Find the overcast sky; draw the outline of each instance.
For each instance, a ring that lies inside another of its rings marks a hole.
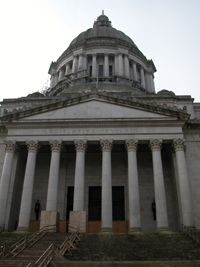
[[[1,62],[0,67],[0,101],[6,98],[16,98],[24,96],[37,91],[41,91],[48,78],[48,71],[51,61],[55,61],[68,46],[73,39],[80,33],[92,27],[95,19],[101,14],[102,10],[110,19],[114,28],[122,31],[131,38],[141,51],[148,59],[152,59],[157,69],[155,76],[155,84],[156,92],[165,89],[175,92],[178,95],[190,95],[195,98],[195,102],[200,102],[200,0],[119,0],[112,1],[106,0],[97,1],[91,0],[78,0],[74,1],[64,0],[0,0],[0,31],[1,37],[0,48],[0,58]]]

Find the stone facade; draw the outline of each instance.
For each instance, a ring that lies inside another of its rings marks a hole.
[[[112,28],[108,18],[101,14],[91,30],[97,34],[90,38],[86,31],[73,40],[69,47],[56,62],[52,63],[49,71],[52,76],[51,87],[45,95],[35,94],[16,99],[5,99],[1,104],[0,147],[0,169],[1,173],[0,190],[0,224],[5,224],[8,230],[28,230],[30,220],[35,220],[35,202],[39,200],[42,211],[55,212],[60,213],[60,220],[69,220],[69,211],[81,212],[86,211],[86,221],[101,221],[101,232],[113,232],[113,222],[129,221],[129,232],[179,231],[181,224],[200,229],[200,200],[199,196],[200,184],[200,136],[200,104],[194,102],[190,96],[177,96],[172,92],[165,90],[155,93],[153,82],[153,74],[156,70],[152,61],[148,61],[129,37]],[[113,41],[114,32],[118,37]],[[81,76],[82,69],[86,74]]]

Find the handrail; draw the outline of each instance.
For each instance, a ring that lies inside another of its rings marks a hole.
[[[55,224],[53,225],[48,225],[43,227],[34,233],[30,236],[28,237],[24,237],[18,241],[13,245],[11,246],[7,252],[2,256],[5,258],[9,256],[9,255],[13,258],[15,257],[23,250],[27,247],[30,247],[40,239],[49,231],[54,229],[57,225]]]
[[[192,228],[185,226],[183,223],[182,226],[182,232],[186,233],[186,234],[192,238],[192,239],[200,244],[200,235],[198,234],[197,233],[194,229],[190,229]]]
[[[77,242],[80,241],[78,229],[77,227],[71,225],[71,228],[72,232],[63,242],[59,247],[52,243],[46,250],[38,259],[34,264],[32,263],[30,263],[26,266],[28,267],[33,266],[42,267],[46,267],[54,257],[60,260],[65,260],[65,258],[63,256],[66,251],[68,251],[71,255],[71,251],[69,250],[75,250],[76,248]]]

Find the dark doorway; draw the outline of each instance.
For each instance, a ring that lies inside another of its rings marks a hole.
[[[89,209],[88,220],[91,221],[101,221],[101,187],[96,187],[97,186],[93,187],[89,187]]]
[[[66,216],[66,220],[69,220],[69,212],[72,211],[73,211],[73,205],[74,191],[74,187],[68,187],[67,200],[67,209]]]
[[[120,221],[125,220],[125,216],[124,199],[124,187],[122,186],[115,186],[113,187],[112,188],[112,196],[113,214],[113,221]]]

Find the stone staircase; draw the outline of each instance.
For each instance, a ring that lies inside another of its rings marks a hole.
[[[65,255],[67,262],[63,262],[53,261],[51,266],[93,266],[152,266],[192,266],[190,267],[200,266],[200,245],[185,234],[181,233],[163,234],[153,233],[155,234],[140,234],[136,235],[122,234],[105,235],[99,234],[86,234],[81,237],[81,241],[76,250],[72,252],[72,255]]]
[[[27,266],[30,262],[35,263],[38,259],[46,250],[53,242],[54,244],[55,245],[60,246],[69,234],[53,233],[48,233],[44,236],[37,242],[31,247],[26,248],[14,258],[12,258],[0,259],[0,267],[3,266],[21,266]]]

